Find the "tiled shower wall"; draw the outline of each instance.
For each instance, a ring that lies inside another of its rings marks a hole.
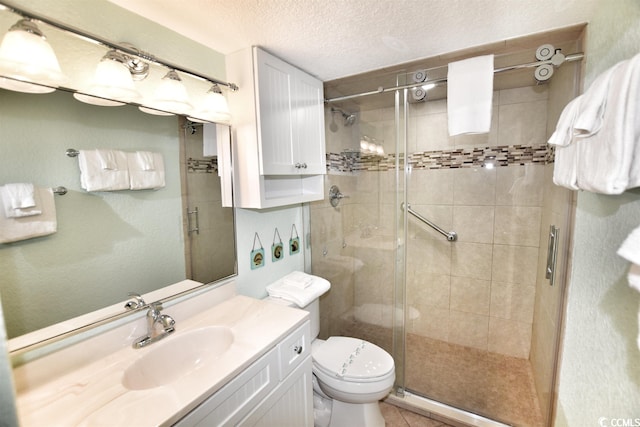
[[[458,232],[458,241],[452,244],[413,217],[409,219],[407,271],[407,299],[409,307],[409,332],[444,341],[527,359],[530,349],[542,208],[548,94],[547,85],[495,91],[491,133],[483,135],[449,137],[447,130],[446,101],[433,101],[411,105],[408,136],[409,159],[412,169],[408,185],[408,199],[413,209],[445,229]],[[395,151],[394,108],[360,112],[358,125],[351,127],[340,126],[337,132],[327,131],[327,151],[332,154],[326,188],[336,183],[347,197],[336,209],[326,201],[312,204],[312,236],[314,273],[332,276],[332,292],[322,301],[323,335],[346,333],[343,320],[355,319],[370,324],[391,325],[395,235],[395,172],[392,155],[377,164],[377,159],[364,159],[355,165],[369,170],[353,170],[353,164],[339,164],[340,154],[344,149],[355,149],[362,135],[367,135],[383,145],[387,154]],[[485,158],[503,165],[491,169],[481,166]]]

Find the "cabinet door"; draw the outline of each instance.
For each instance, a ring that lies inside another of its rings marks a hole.
[[[292,94],[292,103],[294,122],[294,158],[298,164],[302,165],[299,173],[308,174],[326,174],[325,144],[323,98],[323,85],[321,81],[298,70],[295,76]]]
[[[293,122],[291,101],[292,79],[296,69],[288,64],[259,49],[254,49],[254,63],[256,67],[257,81],[256,94],[258,106],[258,131],[261,171],[261,175],[286,175],[299,173],[295,166],[296,160],[294,156],[293,139]]]

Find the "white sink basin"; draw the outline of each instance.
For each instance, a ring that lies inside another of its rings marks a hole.
[[[167,341],[150,344],[149,352],[135,362],[125,370],[122,381],[123,385],[129,390],[140,390],[153,388],[168,384],[216,360],[230,348],[234,340],[233,334],[230,328],[225,326],[212,326],[181,333],[175,331],[176,336],[165,338]]]

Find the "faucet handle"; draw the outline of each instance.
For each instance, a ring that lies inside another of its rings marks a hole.
[[[161,324],[165,332],[172,332],[174,331],[175,321],[172,317],[166,314],[164,314],[159,317],[159,321]]]
[[[128,294],[133,300],[127,302],[124,306],[126,310],[133,310],[144,307],[146,303],[140,294],[133,292],[129,292]]]

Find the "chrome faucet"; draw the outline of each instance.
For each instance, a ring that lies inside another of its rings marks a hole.
[[[147,323],[147,334],[137,339],[133,342],[133,348],[138,349],[153,343],[169,335],[175,331],[175,320],[167,314],[161,314],[162,306],[161,302],[157,302],[149,304],[149,309],[146,315]],[[162,327],[158,332],[158,325]]]

